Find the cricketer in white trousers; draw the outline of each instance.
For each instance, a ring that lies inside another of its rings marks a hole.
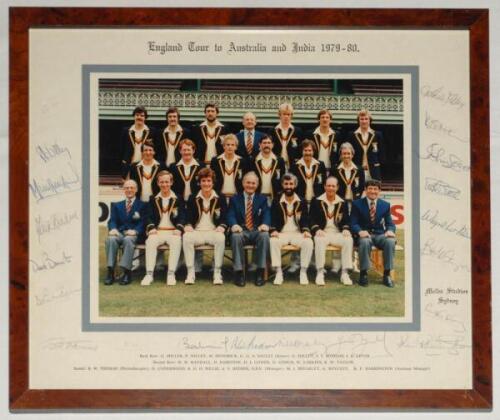
[[[279,237],[270,237],[270,249],[272,266],[279,268],[282,266],[281,257],[281,247],[289,244],[300,247],[300,266],[305,268],[309,266],[313,251],[313,242],[311,238],[306,238],[302,232],[279,232]]]
[[[213,230],[208,231],[198,230],[193,230],[195,231],[185,233],[183,239],[183,249],[187,268],[192,268],[194,265],[195,251],[194,247],[198,245],[202,245],[206,244],[214,246],[214,268],[219,270],[222,266],[225,248],[225,237],[224,233]]]
[[[315,248],[315,257],[316,267],[318,270],[324,268],[326,252],[327,245],[337,246],[341,247],[341,259],[342,269],[352,269],[353,236],[344,236],[342,233],[325,230],[325,236],[320,236],[316,234],[314,238]]]
[[[153,272],[155,267],[157,252],[157,248],[165,243],[169,246],[168,269],[169,272],[175,272],[179,259],[182,248],[182,240],[180,235],[174,235],[174,230],[164,230],[158,229],[156,234],[150,234],[146,240],[145,244],[146,246],[146,272]]]

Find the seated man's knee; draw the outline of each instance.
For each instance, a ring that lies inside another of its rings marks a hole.
[[[359,246],[360,248],[365,247],[371,247],[372,243],[371,238],[360,238],[359,242]]]
[[[243,241],[243,234],[239,232],[235,232],[231,234],[231,242],[234,243],[239,243]]]

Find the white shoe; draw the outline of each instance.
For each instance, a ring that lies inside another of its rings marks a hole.
[[[213,280],[213,284],[216,285],[222,285],[223,283],[223,281],[220,269],[214,269]]]
[[[189,269],[191,270],[188,270],[186,279],[185,280],[185,284],[186,284],[190,285],[195,283],[195,272],[193,269]]]
[[[341,283],[348,286],[353,285],[353,283],[348,273],[347,272],[343,272],[341,275],[340,279]]]
[[[300,271],[300,285],[305,285],[309,284],[309,281],[307,275],[307,271],[302,269]]]
[[[275,285],[280,285],[282,284],[284,279],[283,277],[283,273],[281,269],[280,269],[276,271],[276,275],[274,280],[273,283]]]
[[[316,285],[320,286],[324,286],[325,285],[324,274],[324,270],[322,269],[320,270],[318,270],[317,273],[315,281]]]
[[[142,280],[141,282],[141,286],[150,286],[153,282],[153,276],[149,274],[146,274]]]
[[[169,286],[175,286],[176,284],[176,282],[175,273],[171,272],[168,272],[167,276],[166,285]]]

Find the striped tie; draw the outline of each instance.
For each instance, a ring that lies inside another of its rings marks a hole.
[[[253,203],[252,205],[253,198],[252,196],[248,196],[246,208],[245,222],[247,229],[251,231],[254,229],[253,222]]]
[[[247,135],[246,142],[246,147],[249,157],[252,153],[253,149],[253,137],[252,132],[249,131]]]
[[[372,225],[375,224],[376,213],[375,202],[373,201],[371,201],[370,208],[370,220]]]
[[[128,199],[126,205],[126,213],[129,214],[131,210],[132,206],[132,200],[130,199]]]

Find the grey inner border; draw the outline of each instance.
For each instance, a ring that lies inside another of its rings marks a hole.
[[[160,331],[183,332],[208,332],[225,331],[230,332],[245,331],[312,331],[316,332],[327,331],[420,331],[420,315],[421,311],[420,288],[420,241],[419,228],[420,222],[419,161],[418,157],[419,145],[419,66],[322,66],[237,65],[82,65],[82,238],[82,331],[107,332],[155,332]],[[411,173],[412,215],[412,296],[413,306],[411,322],[398,323],[392,322],[363,323],[317,322],[306,323],[296,322],[267,322],[263,323],[239,322],[219,322],[215,323],[195,322],[109,323],[90,323],[90,316],[90,227],[90,73],[165,73],[166,78],[171,73],[200,73],[235,74],[239,73],[316,74],[320,73],[353,74],[411,74],[411,155],[412,169]]]

